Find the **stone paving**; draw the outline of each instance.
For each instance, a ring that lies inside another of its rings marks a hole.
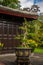
[[[34,55],[30,57],[31,63],[31,65],[43,65],[43,54],[34,54]],[[3,62],[0,57],[0,65],[17,65],[15,64],[17,63],[13,62],[7,60],[3,60]],[[13,59],[14,59],[14,53],[13,55]],[[12,56],[12,55],[13,54],[9,55]],[[12,60],[11,57],[10,59]],[[14,61],[15,60],[13,60],[13,61]],[[2,64],[3,63],[5,64]]]
[[[0,54],[0,61],[5,61],[14,62],[16,59],[16,54],[14,53],[9,54],[11,53],[7,54]]]
[[[32,65],[43,65],[43,54],[35,54],[31,57],[31,61]]]

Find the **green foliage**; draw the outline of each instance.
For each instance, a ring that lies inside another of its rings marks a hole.
[[[43,54],[43,48],[35,48],[34,53],[38,53]]]
[[[34,20],[34,21],[29,22],[30,27],[29,28],[30,31],[28,32],[29,34],[28,38],[31,39],[35,40],[37,44],[38,43],[39,44],[37,45],[43,47],[43,22],[42,22],[38,20]]]
[[[19,46],[25,47],[29,47],[28,42],[27,44],[28,37],[27,39],[28,29],[28,23],[26,19],[25,20],[23,23],[23,26],[21,26],[18,28],[24,32],[22,33],[21,34],[16,36],[15,39],[20,39],[21,45]]]
[[[36,45],[39,47],[43,47],[43,22],[41,22],[38,20],[29,21],[29,23],[25,18],[25,22],[22,24],[24,25],[18,28],[24,31],[23,32],[24,34],[19,35],[19,38],[23,44],[24,47],[30,47],[34,49],[35,47],[36,49]],[[31,44],[28,40],[32,40]],[[34,44],[33,42],[34,40],[35,42]],[[30,43],[30,44],[29,45],[29,43]]]
[[[30,39],[28,40],[29,44],[28,43],[29,47],[33,48],[32,49],[32,53],[37,46],[38,48],[38,43],[34,40],[32,39]]]
[[[25,19],[24,23],[23,21],[23,26],[21,26],[18,28],[24,32],[22,33],[21,34],[16,36],[15,39],[20,39],[21,44],[18,46],[20,47],[24,48],[22,47],[27,48],[32,48],[32,50],[33,48],[32,53],[34,50],[38,45],[35,39],[34,40],[35,35],[35,31],[34,33],[35,29],[34,28],[36,27],[33,25],[32,24],[36,23],[34,21],[30,22],[29,22]],[[30,31],[33,29],[34,31]],[[33,38],[28,37],[31,36]],[[34,22],[35,23],[33,23],[33,22]]]
[[[13,8],[19,8],[20,6],[20,2],[17,0],[1,0],[3,1],[0,0],[0,4],[4,5],[2,6],[7,6]]]

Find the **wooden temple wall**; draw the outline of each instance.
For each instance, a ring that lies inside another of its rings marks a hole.
[[[21,42],[19,41],[14,39],[17,34],[21,34],[21,30],[19,30],[19,26],[22,25],[20,23],[13,20],[8,20],[1,18],[0,19],[0,43],[3,43],[4,44],[4,48],[12,48],[16,46]]]

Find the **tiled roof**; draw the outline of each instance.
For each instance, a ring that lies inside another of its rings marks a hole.
[[[25,17],[30,18],[28,17],[33,18],[31,17],[35,18],[33,17],[37,18],[36,15],[37,17],[37,13],[33,12],[24,11],[17,9],[10,8],[5,6],[0,5],[0,13],[12,15],[15,16],[13,15],[18,16]]]

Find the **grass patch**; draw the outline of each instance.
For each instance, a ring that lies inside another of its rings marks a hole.
[[[38,53],[43,54],[43,48],[36,48],[34,51],[34,53]]]

